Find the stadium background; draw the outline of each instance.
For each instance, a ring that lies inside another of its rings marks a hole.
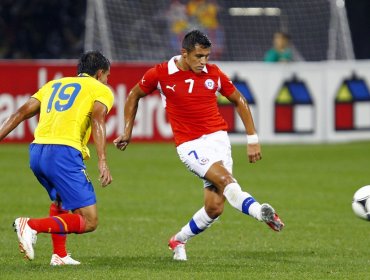
[[[77,279],[367,279],[370,272],[368,244],[368,223],[357,219],[351,211],[351,198],[356,189],[369,183],[369,120],[370,47],[369,0],[346,1],[345,10],[342,1],[234,1],[210,1],[219,5],[218,18],[225,32],[224,47],[217,60],[249,100],[263,143],[263,160],[255,165],[248,164],[245,155],[245,145],[233,145],[234,173],[240,183],[260,201],[268,201],[276,207],[287,226],[281,234],[270,232],[267,227],[241,215],[226,205],[224,214],[217,224],[187,244],[189,261],[185,263],[174,263],[166,246],[167,238],[181,227],[202,204],[201,182],[181,165],[172,144],[138,142],[172,141],[159,96],[150,96],[140,105],[135,140],[124,153],[116,151],[112,144],[108,144],[108,157],[115,182],[107,189],[99,189],[96,156],[86,163],[97,193],[100,218],[99,230],[86,236],[69,235],[68,250],[84,264],[77,268],[52,269],[47,265],[50,258],[50,236],[39,235],[35,261],[24,263],[18,255],[15,235],[11,230],[11,222],[19,215],[45,216],[49,203],[47,196],[28,168],[28,147],[37,119],[30,120],[21,126],[0,145],[1,194],[0,199],[0,263],[1,279],[49,279],[54,278]],[[110,141],[122,128],[122,106],[128,90],[154,62],[165,60],[178,52],[168,44],[168,26],[162,11],[167,11],[173,1],[105,1],[1,0],[0,6],[0,123],[49,79],[75,74],[76,57],[88,46],[109,51],[114,62],[110,81],[117,101],[108,120],[108,132]],[[260,63],[264,51],[271,46],[272,32],[282,28],[290,33],[301,60],[284,65]],[[234,111],[220,99],[220,107],[228,120],[235,142],[246,142]],[[283,11],[291,9],[289,20],[267,15],[269,6]],[[263,13],[258,16],[230,16],[231,7],[262,8],[255,10],[235,10],[243,13]],[[348,16],[350,36],[338,22],[345,11]],[[327,32],[330,24],[337,29],[334,35]],[[351,60],[351,50],[344,47],[353,44]]]
[[[147,59],[153,48],[158,52],[156,59],[162,60],[175,51],[169,49],[168,24],[172,19],[166,12],[170,11],[171,4],[178,1],[163,0],[155,1],[116,1],[112,0],[100,1],[85,0],[69,1],[53,1],[37,0],[32,2],[24,0],[2,0],[0,7],[0,58],[7,59],[57,59],[74,58],[80,54],[84,47],[85,31],[86,16],[91,17],[86,8],[97,2],[104,2],[107,16],[112,22],[107,24],[118,24],[124,29],[131,30],[115,30],[115,34],[107,34],[115,40],[122,43],[123,47],[128,46],[122,56],[134,53],[129,59],[134,60],[140,60]],[[343,6],[343,1],[314,0],[310,1],[261,1],[251,0],[247,1],[237,0],[228,1],[220,0],[207,2],[217,3],[217,17],[219,24],[224,30],[226,52],[218,58],[225,60],[250,60],[257,61],[262,59],[263,53],[271,44],[272,33],[282,28],[290,34],[307,61],[326,59],[327,38],[326,34],[330,19],[330,3],[338,3]],[[355,59],[370,59],[370,43],[367,39],[370,35],[370,21],[367,16],[370,10],[370,4],[367,0],[345,1],[345,3],[354,49]],[[233,7],[281,7],[282,14],[278,16],[231,16],[228,10]],[[181,0],[180,3],[185,4],[189,1]],[[126,35],[121,38],[115,38],[119,35]],[[313,46],[319,50],[310,50]]]
[[[115,106],[108,120],[108,135],[110,141],[119,134],[123,126],[120,116],[127,92],[148,68],[154,64],[178,54],[181,39],[188,30],[198,28],[205,31],[213,41],[212,60],[217,61],[250,103],[262,142],[307,142],[318,143],[351,140],[362,140],[370,138],[370,94],[368,86],[370,77],[368,60],[356,60],[356,58],[370,58],[369,50],[364,43],[370,24],[366,24],[366,11],[369,7],[366,1],[319,0],[307,1],[216,1],[204,0],[116,1],[112,0],[66,1],[39,1],[37,6],[28,1],[3,1],[0,9],[2,29],[0,52],[1,62],[0,104],[2,108],[0,118],[1,122],[45,82],[58,77],[74,74],[74,60],[83,50],[101,49],[113,62],[110,84],[116,95]],[[156,141],[171,140],[172,134],[157,93],[143,101],[134,131],[135,140]],[[290,34],[294,62],[274,65],[261,62],[266,51],[271,47],[273,34],[280,30]],[[220,97],[220,108],[227,121],[234,142],[245,142],[242,125],[233,107]],[[21,126],[6,139],[11,142],[30,142],[36,122],[35,118]],[[15,85],[12,81],[21,73],[25,78],[23,83]]]

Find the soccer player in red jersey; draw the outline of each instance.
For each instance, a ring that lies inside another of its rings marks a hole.
[[[125,125],[123,134],[113,141],[119,150],[125,150],[130,141],[139,100],[157,89],[160,92],[173,133],[178,154],[181,160],[191,172],[203,179],[204,185],[204,205],[181,230],[170,239],[169,246],[172,251],[174,260],[186,260],[185,244],[192,237],[207,229],[223,213],[225,199],[235,208],[242,212],[268,224],[274,231],[280,231],[285,226],[272,207],[268,204],[260,204],[248,193],[243,191],[237,181],[232,174],[232,162],[230,142],[226,131],[228,126],[218,110],[216,92],[220,93],[233,103],[245,127],[247,135],[249,160],[252,164],[261,159],[261,152],[251,113],[246,100],[234,86],[227,76],[214,64],[207,64],[211,50],[211,43],[205,34],[195,29],[184,36],[182,44],[181,55],[175,57],[148,70],[138,84],[134,86],[126,100],[124,114]]]

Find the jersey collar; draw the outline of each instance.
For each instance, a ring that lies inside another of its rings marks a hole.
[[[79,76],[77,77],[91,77],[89,74],[85,73],[81,73],[77,75]]]
[[[179,60],[181,57],[181,55],[177,55],[179,56],[175,56],[170,59],[168,63],[168,74],[170,75],[175,73],[179,71],[178,67],[176,65],[175,60]],[[208,73],[208,71],[206,65],[205,65],[202,71],[206,73]]]

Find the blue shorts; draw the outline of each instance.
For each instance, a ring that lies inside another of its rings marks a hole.
[[[74,148],[64,145],[38,144],[31,144],[29,149],[30,153],[30,167],[40,183],[42,184],[47,191],[51,200],[55,201],[59,197],[62,202],[62,208],[66,210],[72,210],[96,204],[96,197],[93,186],[87,175],[85,166],[82,157],[81,152]]]

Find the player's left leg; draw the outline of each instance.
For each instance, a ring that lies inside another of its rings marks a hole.
[[[261,206],[249,193],[242,191],[240,186],[223,164],[222,162],[215,162],[209,169],[205,175],[205,178],[213,184],[217,188],[220,193],[221,191],[228,201],[232,206],[245,214],[252,216],[258,220],[262,220],[261,215]]]
[[[43,218],[30,218],[27,223],[30,227],[38,233],[65,234],[75,233],[80,234],[94,231],[97,227],[97,213],[96,204],[88,206],[79,208],[72,211],[72,213],[66,213],[55,216]]]
[[[205,176],[205,178],[213,184],[218,190],[223,192],[223,194],[231,205],[235,208],[243,213],[251,216],[257,219],[257,220],[266,222],[272,229],[276,231],[280,231],[284,227],[284,223],[280,219],[273,208],[267,203],[261,204],[255,200],[253,196],[246,192],[242,191],[241,187],[233,177],[231,173],[223,166],[222,162],[216,162],[210,167]]]
[[[239,185],[232,175],[232,170],[233,162],[231,152],[231,145],[227,133],[224,131],[219,131],[182,144],[176,148],[180,158],[189,170],[193,172],[201,178],[205,179],[205,186],[209,186],[212,185],[216,187],[218,193],[224,195],[230,204],[238,210],[259,220],[262,220],[261,209],[261,205],[248,193],[242,191]]]
[[[66,213],[55,216],[43,218],[25,218],[21,217],[16,219],[14,223],[14,227],[19,239],[21,252],[25,254],[25,257],[31,260],[34,258],[34,251],[33,246],[36,242],[36,237],[38,233],[61,234],[66,234],[75,233],[80,234],[93,231],[97,226],[97,213],[96,204],[73,210],[73,213]],[[72,258],[68,255],[62,259],[66,261],[62,264],[80,264],[78,263],[72,263]]]

